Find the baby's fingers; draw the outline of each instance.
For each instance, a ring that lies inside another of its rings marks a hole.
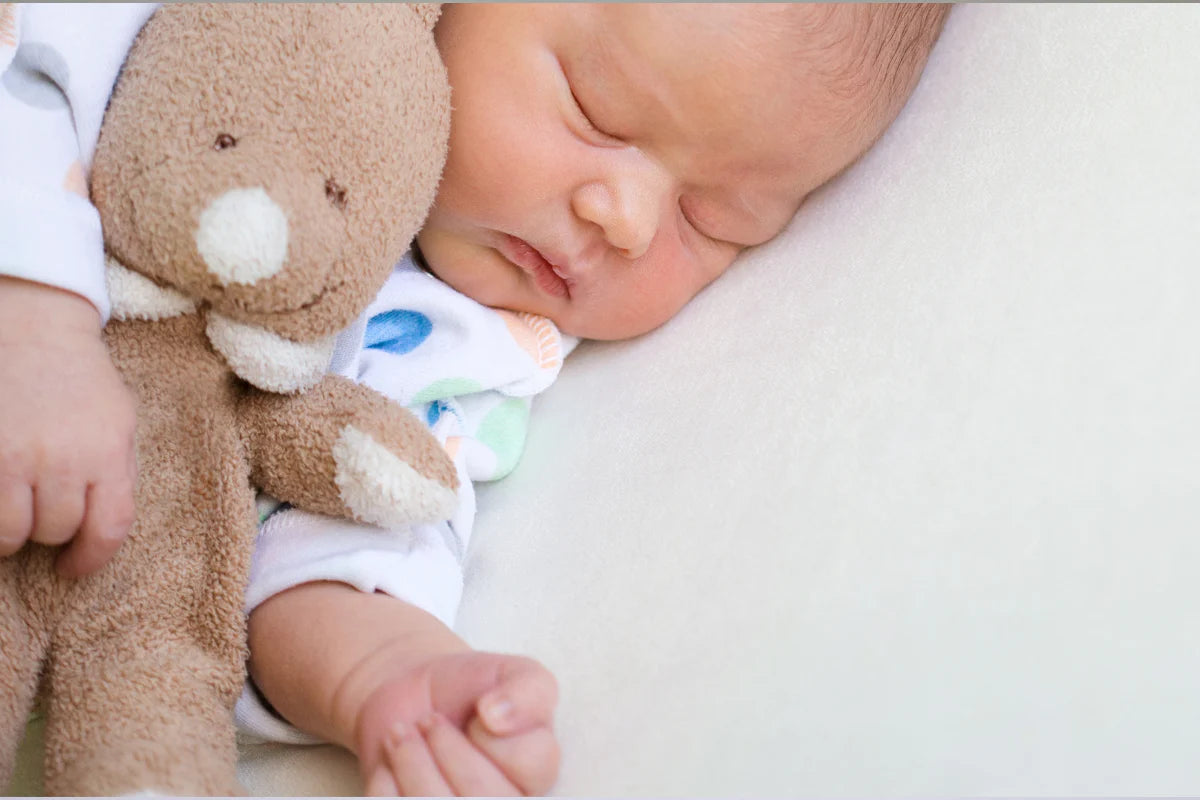
[[[29,537],[33,521],[33,500],[31,487],[23,481],[0,479],[0,557],[8,556],[20,549]]]
[[[56,570],[65,577],[78,577],[96,571],[111,559],[123,542],[128,533],[134,517],[133,485],[127,480],[111,480],[89,486],[87,497],[87,511],[78,534],[56,559]]]
[[[472,743],[462,732],[441,715],[434,714],[422,722],[420,728],[442,774],[457,796],[520,796],[523,792],[507,778],[503,771]]]
[[[63,544],[75,536],[80,527],[85,511],[86,488],[79,480],[44,478],[38,482],[33,491],[34,518],[30,541],[44,545],[53,546]]]
[[[364,795],[370,797],[400,797],[400,791],[386,763],[378,767],[375,772],[365,784]]]
[[[397,723],[385,738],[383,749],[383,761],[367,784],[367,795],[382,796],[393,795],[437,797],[453,796],[454,792],[441,772],[429,747],[416,727],[410,724]]]
[[[561,753],[559,745],[552,731],[545,727],[539,727],[511,736],[493,736],[477,717],[468,724],[467,734],[472,743],[503,771],[509,780],[526,795],[544,795],[550,791],[558,777]]]
[[[538,727],[552,727],[554,713],[558,699],[557,684],[552,674],[535,661],[522,660],[512,661],[510,666],[506,666],[496,687],[484,694],[476,704],[476,712],[490,732],[496,735],[509,735]]]

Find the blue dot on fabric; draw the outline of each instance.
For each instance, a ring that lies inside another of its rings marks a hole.
[[[427,413],[427,424],[431,427],[435,425],[440,418],[446,406],[440,401],[433,401],[429,406]]]
[[[422,343],[429,335],[432,329],[432,324],[428,317],[418,312],[404,309],[397,309],[381,313],[371,318],[367,324],[364,342],[367,348],[379,349],[398,355],[410,352]]]

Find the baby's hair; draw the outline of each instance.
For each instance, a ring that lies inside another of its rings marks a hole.
[[[853,113],[839,113],[847,130],[872,128],[867,150],[900,112],[918,83],[928,58],[940,35],[951,7],[949,3],[864,3],[852,5],[795,6],[790,25],[783,26],[794,40],[796,56],[827,82],[835,99],[844,100]]]
[[[929,56],[944,27],[951,5],[943,3],[882,3],[866,5],[868,21],[867,40],[859,70],[865,80],[874,84],[874,102],[889,123],[903,108],[919,80]]]

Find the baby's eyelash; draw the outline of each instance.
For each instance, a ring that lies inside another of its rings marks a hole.
[[[707,239],[713,239],[713,237],[706,233],[697,223],[687,211],[683,203],[679,204],[680,215],[689,227],[702,236]]]
[[[678,205],[680,214],[686,224],[698,235],[710,245],[727,246],[732,246],[742,250],[743,246],[722,238],[707,231],[685,210],[684,203],[680,202]]]
[[[608,136],[608,134],[601,130],[594,122],[583,106],[572,88],[568,87],[573,102],[581,118],[586,124],[590,130],[604,136]]]
[[[575,91],[575,85],[561,59],[557,59],[557,64],[559,73],[574,106],[578,117],[586,128],[587,132],[596,134],[600,138],[614,142],[621,142],[620,137],[616,136],[597,125],[592,115],[587,110]]]

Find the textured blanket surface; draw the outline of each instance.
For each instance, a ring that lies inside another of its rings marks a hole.
[[[554,666],[563,686],[564,795],[887,796],[1190,794],[1200,793],[1200,625],[1200,202],[1200,7],[986,5],[957,7],[908,110],[868,159],[808,202],[783,238],[750,254],[673,323],[640,341],[581,349],[534,412],[528,457],[512,479],[485,492],[461,628],[478,645],[530,650]]]
[[[976,5],[956,8],[917,92],[895,126],[864,161],[809,201],[783,237],[751,253],[667,327],[633,343],[582,346],[535,410],[527,456],[512,477],[484,491],[460,629],[477,646],[531,653],[555,669],[562,686],[563,795],[1143,795],[1200,793],[1200,630],[1193,610],[1200,605],[1200,354],[1200,7]],[[244,753],[241,777],[255,793],[341,795],[361,791],[350,758],[329,748],[266,747]]]

